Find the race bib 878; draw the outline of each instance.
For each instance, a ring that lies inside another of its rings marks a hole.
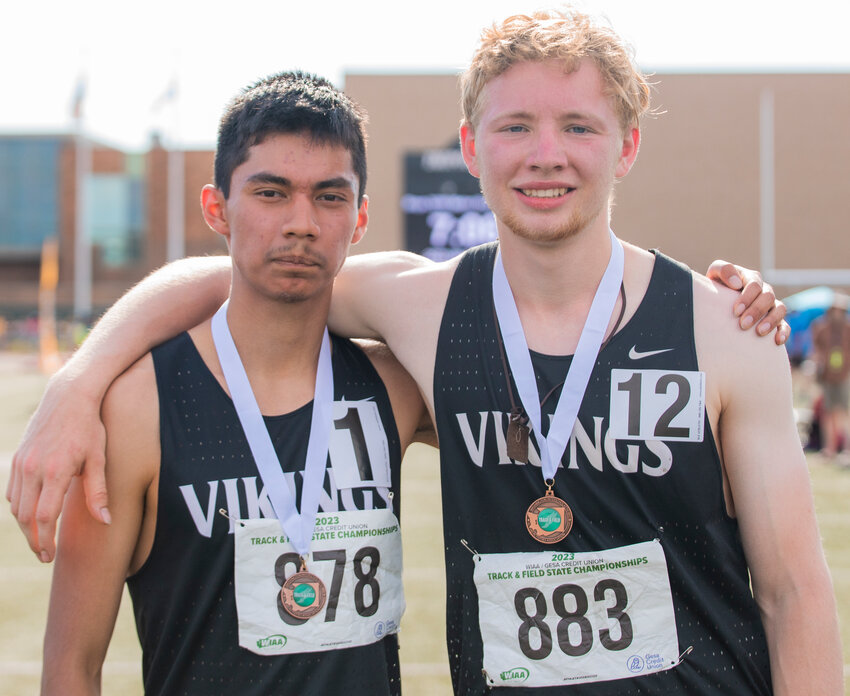
[[[398,521],[391,510],[380,510],[325,512],[318,513],[307,566],[308,570],[320,578],[326,588],[327,600],[321,611],[310,619],[297,619],[288,614],[281,603],[281,588],[287,578],[300,569],[300,557],[284,534],[277,519],[249,519],[237,523],[235,533],[235,586],[240,646],[261,655],[285,654],[322,651],[369,644],[397,631],[405,605],[402,586],[402,548]]]

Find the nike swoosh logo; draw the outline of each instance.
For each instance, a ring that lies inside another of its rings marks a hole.
[[[637,360],[659,354],[667,352],[674,350],[675,349],[671,348],[642,352],[637,350],[635,345],[633,345],[628,354],[629,358],[633,360]]]

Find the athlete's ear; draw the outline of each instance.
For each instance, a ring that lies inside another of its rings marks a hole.
[[[357,215],[357,221],[353,236],[352,237],[351,244],[355,244],[362,239],[366,232],[368,220],[368,196],[364,195]]]
[[[223,236],[229,241],[230,232],[226,214],[226,200],[220,189],[209,184],[203,187],[201,194],[201,205],[203,217],[210,228]]]
[[[626,176],[634,163],[638,153],[641,135],[639,128],[635,127],[628,130],[623,137],[621,155],[614,175],[618,178]]]
[[[471,175],[477,178],[481,177],[477,163],[475,135],[473,127],[468,121],[464,120],[461,125],[460,130],[460,139],[462,155],[465,163]]]

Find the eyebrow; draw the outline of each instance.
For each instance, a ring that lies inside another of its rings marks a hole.
[[[249,177],[245,182],[251,184],[265,184],[276,185],[282,187],[288,187],[292,185],[292,181],[287,178],[267,172],[259,172]],[[351,177],[339,176],[317,182],[314,186],[314,190],[320,190],[340,188],[345,188],[356,192],[357,186]]]
[[[565,121],[578,120],[596,123],[601,120],[591,114],[585,112],[575,111],[569,111],[560,115],[560,119]],[[493,119],[497,121],[517,119],[524,120],[530,120],[535,118],[533,113],[526,111],[519,110],[498,115]]]
[[[317,182],[315,189],[320,190],[324,189],[347,188],[353,191],[358,190],[354,180],[348,177],[340,176],[323,181]]]
[[[532,114],[530,112],[522,111],[515,111],[511,112],[499,114],[494,117],[495,122],[496,121],[518,119],[527,120],[533,118]]]
[[[249,177],[246,181],[246,183],[255,184],[272,184],[284,187],[292,184],[289,179],[266,172],[260,172]]]

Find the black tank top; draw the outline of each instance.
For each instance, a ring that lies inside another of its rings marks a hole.
[[[703,442],[607,439],[611,370],[617,368],[698,371],[693,331],[693,292],[690,271],[658,253],[649,287],[635,314],[603,347],[594,367],[572,436],[555,479],[555,493],[569,504],[575,517],[572,531],[563,541],[547,547],[533,540],[524,526],[526,508],[545,491],[539,466],[517,464],[506,456],[504,438],[511,407],[497,337],[492,300],[492,273],[496,244],[471,249],[462,257],[453,279],[439,335],[434,382],[435,411],[440,444],[447,585],[447,629],[450,666],[456,694],[490,693],[482,674],[482,648],[472,554],[460,543],[463,538],[478,553],[538,552],[543,550],[594,551],[659,539],[665,552],[671,585],[680,651],[694,647],[677,668],[633,678],[565,687],[492,689],[515,695],[557,693],[627,696],[640,694],[739,695],[771,694],[768,656],[763,626],[750,590],[748,570],[736,521],[726,514],[720,461],[706,416]],[[531,354],[541,398],[555,388],[542,410],[545,423],[553,411],[572,358]],[[628,355],[633,347],[642,356],[635,362]]]
[[[262,515],[263,487],[232,403],[201,358],[188,334],[183,334],[153,350],[160,407],[161,460],[155,540],[149,557],[138,573],[128,579],[143,655],[143,675],[146,694],[249,695],[400,694],[398,644],[395,634],[367,646],[298,655],[261,656],[239,647],[233,580],[234,542],[230,521],[216,511],[225,507],[233,518],[256,518]],[[319,511],[391,507],[399,517],[400,444],[387,392],[369,359],[352,342],[332,336],[335,401],[372,399],[377,403],[390,451],[392,493],[372,487],[336,490],[327,469]],[[312,402],[289,414],[264,418],[285,472],[294,472],[298,504],[312,410]],[[368,480],[368,456],[362,437],[351,427],[352,441],[364,480]],[[353,425],[336,420],[336,429]]]

